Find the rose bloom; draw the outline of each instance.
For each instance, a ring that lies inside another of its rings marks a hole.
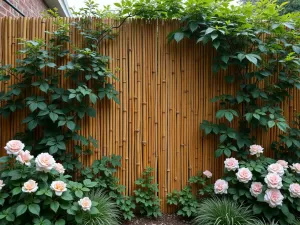
[[[251,184],[250,191],[250,192],[253,197],[257,197],[258,195],[262,193],[263,184],[260,182],[254,182]]]
[[[251,171],[247,168],[240,168],[236,174],[238,180],[243,183],[247,183],[252,179],[252,175]]]
[[[91,200],[87,197],[85,197],[81,199],[78,201],[78,203],[82,208],[83,211],[89,211],[92,205],[92,204]]]
[[[29,179],[31,180],[29,180],[26,182],[24,184],[22,188],[22,190],[23,192],[32,193],[36,192],[38,188],[38,183],[37,185],[36,181]]]
[[[54,166],[55,165],[55,161],[53,157],[48,153],[42,153],[38,155],[35,160],[36,164],[36,170],[39,171],[49,172]]]
[[[0,180],[0,192],[5,185],[3,181],[4,180]]]
[[[261,147],[263,146],[257,145],[251,145],[249,151],[250,151],[250,155],[254,155],[258,156],[263,153],[264,148]]]
[[[63,174],[64,174],[65,170],[65,169],[62,164],[58,163],[55,163],[54,168],[58,173]]]
[[[212,173],[209,171],[207,170],[203,172],[203,175],[207,177],[207,178],[211,178],[212,177]]]
[[[12,154],[13,155],[18,155],[20,151],[24,149],[25,146],[21,141],[17,140],[9,140],[11,141],[7,142],[6,146],[4,148],[7,152],[8,155]]]
[[[290,184],[289,188],[290,196],[296,198],[300,198],[300,185],[297,183],[292,183],[294,184]]]
[[[29,154],[31,153],[27,150],[25,151],[21,150],[20,152],[19,150],[19,153],[16,159],[18,161],[23,164],[28,165],[26,166],[31,166],[31,162],[30,161],[35,157]]]
[[[66,184],[65,182],[61,181],[53,181],[51,184],[50,188],[56,192],[54,193],[58,196],[61,196],[63,192],[67,191]]]
[[[293,165],[289,167],[298,174],[300,174],[300,163],[296,163],[292,164]]]
[[[284,160],[278,160],[277,163],[281,165],[284,169],[287,169],[288,167],[288,162],[287,162]]]
[[[272,163],[274,164],[270,164],[268,167],[268,172],[271,173],[275,173],[279,175],[279,176],[283,176],[284,174],[284,169],[282,165],[278,163]]]
[[[268,188],[279,189],[282,187],[282,179],[278,174],[274,173],[271,173],[267,174],[267,175],[264,180],[268,187]]]
[[[239,168],[239,165],[238,160],[237,160],[234,158],[227,158],[224,162],[225,168],[229,171],[234,171]]]
[[[219,179],[215,182],[214,186],[214,190],[215,194],[227,194],[228,186],[228,182],[224,180],[220,179]]]
[[[280,191],[277,189],[267,189],[265,193],[264,200],[264,201],[268,203],[271,208],[274,208],[278,206],[281,206],[284,198]]]

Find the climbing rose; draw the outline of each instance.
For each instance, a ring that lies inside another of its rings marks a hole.
[[[264,148],[261,147],[263,146],[257,145],[251,145],[250,148],[249,152],[250,150],[250,155],[254,155],[258,156],[263,153]]]
[[[65,182],[61,181],[53,181],[51,184],[50,188],[56,192],[54,193],[58,196],[61,196],[63,192],[67,191],[66,184]]]
[[[228,158],[224,161],[225,167],[228,171],[234,171],[239,168],[239,165],[238,160],[237,160],[234,158]]]
[[[297,183],[294,183],[290,184],[289,188],[290,196],[296,198],[300,198],[300,185]]]
[[[17,140],[9,140],[11,141],[7,142],[6,146],[4,148],[7,152],[7,154],[11,154],[16,156],[17,155],[18,155],[20,151],[24,149],[25,146],[21,141]]]
[[[298,174],[300,174],[300,163],[296,163],[292,164],[293,165],[289,167]]]
[[[247,168],[240,168],[236,174],[238,180],[243,183],[247,183],[252,179],[252,175],[251,171]]]
[[[63,174],[64,174],[65,170],[65,169],[62,164],[58,163],[55,163],[54,168],[58,173]]]
[[[215,194],[227,194],[228,186],[228,182],[224,180],[220,179],[219,179],[215,182],[214,186],[214,190]]]
[[[212,177],[212,173],[209,171],[207,170],[203,172],[203,175],[207,177],[207,178],[211,178]]]
[[[3,181],[4,180],[0,180],[0,192],[5,185]]]
[[[271,173],[267,174],[267,175],[264,180],[268,187],[269,188],[276,189],[280,189],[282,186],[282,179],[278,174],[274,173]]]
[[[278,163],[272,163],[274,164],[270,164],[268,167],[268,172],[271,173],[275,173],[279,175],[279,176],[283,176],[284,174],[284,169],[282,165]]]
[[[92,205],[92,204],[91,200],[87,197],[85,197],[81,199],[78,201],[78,203],[82,208],[83,211],[89,211]]]
[[[261,182],[254,182],[251,184],[250,191],[250,192],[253,197],[257,197],[258,195],[262,193],[262,188],[263,186]]]
[[[278,160],[277,163],[283,166],[284,169],[287,169],[288,167],[288,162],[287,162],[284,160]]]
[[[39,171],[49,172],[54,166],[55,165],[55,161],[53,157],[48,153],[42,153],[38,155],[35,160],[36,164],[36,170]]]
[[[36,192],[38,188],[38,183],[37,185],[36,181],[29,179],[31,180],[29,180],[26,182],[24,184],[22,188],[22,190],[23,192],[32,193]]]
[[[264,200],[264,201],[268,203],[271,208],[274,208],[278,206],[281,206],[284,198],[280,191],[277,189],[267,189],[265,193]]]
[[[29,154],[31,153],[27,150],[25,151],[21,150],[20,152],[19,150],[19,153],[16,159],[18,161],[21,163],[26,165],[27,166],[31,166],[31,162],[30,161],[35,157]]]

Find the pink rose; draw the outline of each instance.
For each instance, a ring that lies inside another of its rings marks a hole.
[[[20,152],[19,150],[19,154],[16,159],[18,161],[22,164],[25,164],[27,166],[31,166],[31,162],[30,161],[35,157],[29,154],[31,153],[27,150],[25,151],[21,150]]]
[[[271,173],[267,174],[267,175],[264,180],[268,187],[269,188],[276,189],[280,189],[282,186],[282,179],[278,174],[274,173]]]
[[[263,186],[261,182],[253,182],[252,185],[251,183],[250,192],[253,197],[256,197],[263,192],[262,191]]]
[[[290,184],[289,188],[290,196],[294,198],[300,198],[300,185],[297,183],[292,183],[294,184]]]
[[[234,171],[239,168],[239,165],[238,160],[237,160],[234,158],[228,158],[224,161],[225,167],[228,171]]]
[[[3,181],[4,180],[0,180],[0,192],[5,185]]]
[[[214,186],[214,190],[215,194],[227,194],[228,186],[228,182],[224,180],[220,179],[219,179],[215,182]]]
[[[63,174],[64,174],[65,170],[65,169],[62,164],[58,163],[55,163],[54,168],[58,173]]]
[[[271,208],[274,208],[278,206],[281,206],[284,198],[280,191],[277,189],[267,189],[265,193],[264,200],[264,201],[268,203]]]
[[[25,146],[21,141],[17,140],[9,140],[11,141],[7,142],[6,146],[4,148],[7,152],[7,154],[11,154],[16,156],[17,155],[18,155],[20,151],[24,149]]]
[[[296,163],[292,164],[292,166],[290,166],[291,169],[298,174],[300,174],[300,163]]]
[[[61,196],[63,192],[67,191],[66,185],[67,186],[65,182],[61,181],[53,181],[51,184],[50,188],[56,192],[54,193],[58,196]]]
[[[53,157],[48,153],[42,153],[38,155],[35,160],[36,164],[36,170],[39,171],[49,172],[54,166],[55,165],[55,161]]]
[[[212,177],[212,173],[209,171],[207,170],[203,172],[203,175],[207,177],[207,178],[211,178]]]
[[[87,197],[85,197],[81,199],[78,201],[78,203],[82,208],[83,211],[89,211],[91,208],[92,204],[91,200]]]
[[[287,169],[288,167],[288,162],[287,162],[284,160],[278,160],[277,163],[283,166],[284,169]]]
[[[252,175],[251,171],[247,168],[240,168],[236,174],[238,180],[243,183],[247,183],[252,179]]]
[[[278,163],[272,163],[274,164],[270,164],[268,167],[268,172],[271,173],[275,173],[279,175],[279,176],[283,176],[284,174],[284,169],[282,165]]]
[[[250,151],[250,155],[253,155],[260,156],[261,153],[262,155],[264,148],[261,148],[263,147],[259,145],[251,145],[249,151]]]
[[[29,181],[25,182],[22,188],[22,191],[26,193],[32,193],[36,192],[38,188],[38,183],[37,185],[36,181],[32,180],[27,180]]]

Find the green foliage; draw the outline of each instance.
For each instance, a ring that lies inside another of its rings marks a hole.
[[[179,207],[178,208],[177,215],[178,215],[191,218],[195,217],[197,213],[197,209],[199,205],[199,198],[204,195],[209,194],[211,193],[213,189],[211,184],[207,184],[209,178],[203,176],[201,172],[199,172],[196,176],[192,176],[189,180],[189,185],[185,187],[180,191],[175,190],[167,195],[167,203],[171,205],[175,205]],[[198,189],[198,193],[197,195],[193,194],[192,189],[194,185]]]
[[[257,224],[257,222],[253,216],[249,207],[231,200],[225,198],[221,199],[214,197],[216,198],[211,198],[205,199],[201,202],[198,209],[196,218],[193,220],[193,224],[198,225],[204,225],[202,224],[211,225],[219,224],[226,225],[238,225],[242,224],[249,225]]]
[[[138,189],[134,190],[134,198],[135,202],[137,205],[137,209],[141,215],[145,215],[148,217],[154,217],[156,218],[162,215],[162,214],[160,210],[160,200],[157,196],[157,192],[159,191],[158,186],[158,184],[154,183],[153,184],[154,177],[150,175],[153,171],[153,169],[149,167],[147,168],[146,168],[142,175],[142,177],[135,181],[136,186],[137,184],[137,188]]]

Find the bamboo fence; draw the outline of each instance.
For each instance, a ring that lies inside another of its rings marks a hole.
[[[162,200],[161,206],[164,212],[169,212],[173,209],[166,205],[166,195],[175,189],[179,190],[185,186],[189,177],[195,175],[198,171],[211,170],[215,180],[223,174],[223,158],[215,159],[214,154],[218,141],[215,136],[205,136],[199,127],[202,120],[216,121],[215,114],[219,107],[218,103],[209,102],[214,96],[227,93],[232,95],[239,89],[238,84],[226,85],[223,77],[232,71],[222,71],[217,74],[212,74],[212,64],[215,53],[211,46],[198,44],[191,40],[185,40],[178,44],[173,42],[169,44],[166,38],[169,32],[173,31],[180,26],[179,21],[160,21],[130,20],[120,28],[118,37],[112,41],[105,41],[101,47],[101,51],[112,58],[110,66],[113,71],[119,67],[115,74],[121,81],[112,81],[120,93],[120,105],[108,100],[103,101],[97,105],[97,113],[96,118],[86,118],[81,122],[82,134],[94,136],[99,141],[99,146],[91,157],[83,156],[82,161],[87,165],[91,164],[93,160],[114,154],[122,156],[122,167],[117,173],[121,183],[127,187],[126,193],[131,194],[135,187],[134,181],[141,176],[142,171],[149,165],[155,169],[155,180],[159,185],[159,196]],[[33,39],[38,38],[49,40],[49,35],[44,32],[53,30],[53,20],[40,18],[11,18],[5,17],[0,19],[0,63],[16,65],[16,59],[23,56],[15,54],[21,47],[17,38]],[[24,131],[25,127],[20,123],[27,112],[16,112],[13,117],[7,118],[0,117],[0,146],[4,147],[7,141],[11,139],[16,132]],[[285,118],[289,121],[293,119],[295,111],[300,111],[300,91],[292,90],[294,98],[287,100],[283,106]],[[271,142],[275,140],[279,133],[278,129],[274,128],[267,132],[259,130],[257,143],[262,145],[270,155],[269,147]],[[82,39],[77,31],[71,28],[71,34],[72,45],[81,45]],[[14,82],[15,78],[8,82],[0,84],[0,91],[7,90],[9,85]],[[70,85],[62,76],[61,81],[66,86]],[[66,22],[73,20],[66,17]],[[68,149],[72,152],[72,144]],[[2,147],[0,153],[5,154]],[[61,64],[67,63],[65,59]],[[237,121],[232,122],[236,125]]]

